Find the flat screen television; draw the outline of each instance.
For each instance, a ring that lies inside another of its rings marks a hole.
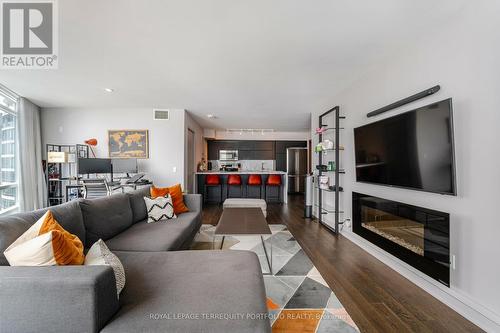
[[[454,150],[452,106],[452,98],[438,102],[382,120],[359,127],[354,129],[356,170],[356,177],[357,181],[419,190],[443,194],[456,195]]]

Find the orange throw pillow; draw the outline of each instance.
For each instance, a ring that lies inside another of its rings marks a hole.
[[[188,207],[184,203],[183,195],[180,183],[171,187],[161,188],[154,187],[153,185],[150,189],[150,194],[152,199],[159,197],[163,197],[170,193],[170,197],[171,196],[174,209],[174,212],[176,215],[184,213],[189,211]]]
[[[39,266],[62,265],[82,265],[84,261],[83,244],[78,237],[66,231],[55,219],[50,209],[32,226],[5,250],[4,254],[9,262],[10,266]]]

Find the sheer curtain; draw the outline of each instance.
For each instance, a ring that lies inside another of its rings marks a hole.
[[[18,104],[18,122],[19,144],[19,194],[20,207],[21,211],[28,211],[43,208],[46,202],[46,191],[45,178],[42,166],[42,146],[41,137],[40,108],[25,98],[21,97]]]

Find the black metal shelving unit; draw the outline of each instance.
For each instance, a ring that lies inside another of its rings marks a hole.
[[[89,158],[89,146],[80,144],[73,145],[47,144],[46,147],[47,158],[49,152],[64,152],[72,156],[71,158],[72,162],[58,163],[52,163],[47,160],[46,165],[46,177],[48,206],[58,205],[68,201],[68,194],[67,187],[77,186],[78,182],[78,158]]]
[[[345,129],[340,126],[340,120],[346,118],[340,115],[340,106],[336,106],[319,116],[319,128],[327,128],[318,134],[318,141],[322,143],[324,135],[332,131],[334,135],[334,148],[316,152],[318,155],[318,165],[322,165],[329,156],[333,155],[333,160],[335,164],[334,170],[326,171],[318,168],[318,172],[316,189],[318,192],[318,200],[317,204],[318,212],[318,221],[334,233],[338,233],[340,225],[344,222],[340,220],[340,215],[344,212],[340,210],[339,203],[340,194],[344,191],[343,190],[340,185],[340,175],[345,174],[344,170],[340,169],[340,153],[343,149],[340,145],[340,130]],[[333,173],[334,179],[334,189],[321,189],[319,183],[319,178],[325,174],[330,174]],[[323,192],[327,192],[334,193],[334,201],[333,206],[331,205],[323,204]],[[333,228],[328,224],[323,221],[323,215],[334,214],[334,226]],[[328,126],[326,123],[327,117],[333,117],[333,126]]]

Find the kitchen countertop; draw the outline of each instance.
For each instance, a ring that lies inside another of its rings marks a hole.
[[[278,171],[266,170],[262,171],[258,170],[254,171],[218,171],[212,170],[214,171],[197,172],[194,174],[281,174],[286,175],[287,173],[283,171]]]

